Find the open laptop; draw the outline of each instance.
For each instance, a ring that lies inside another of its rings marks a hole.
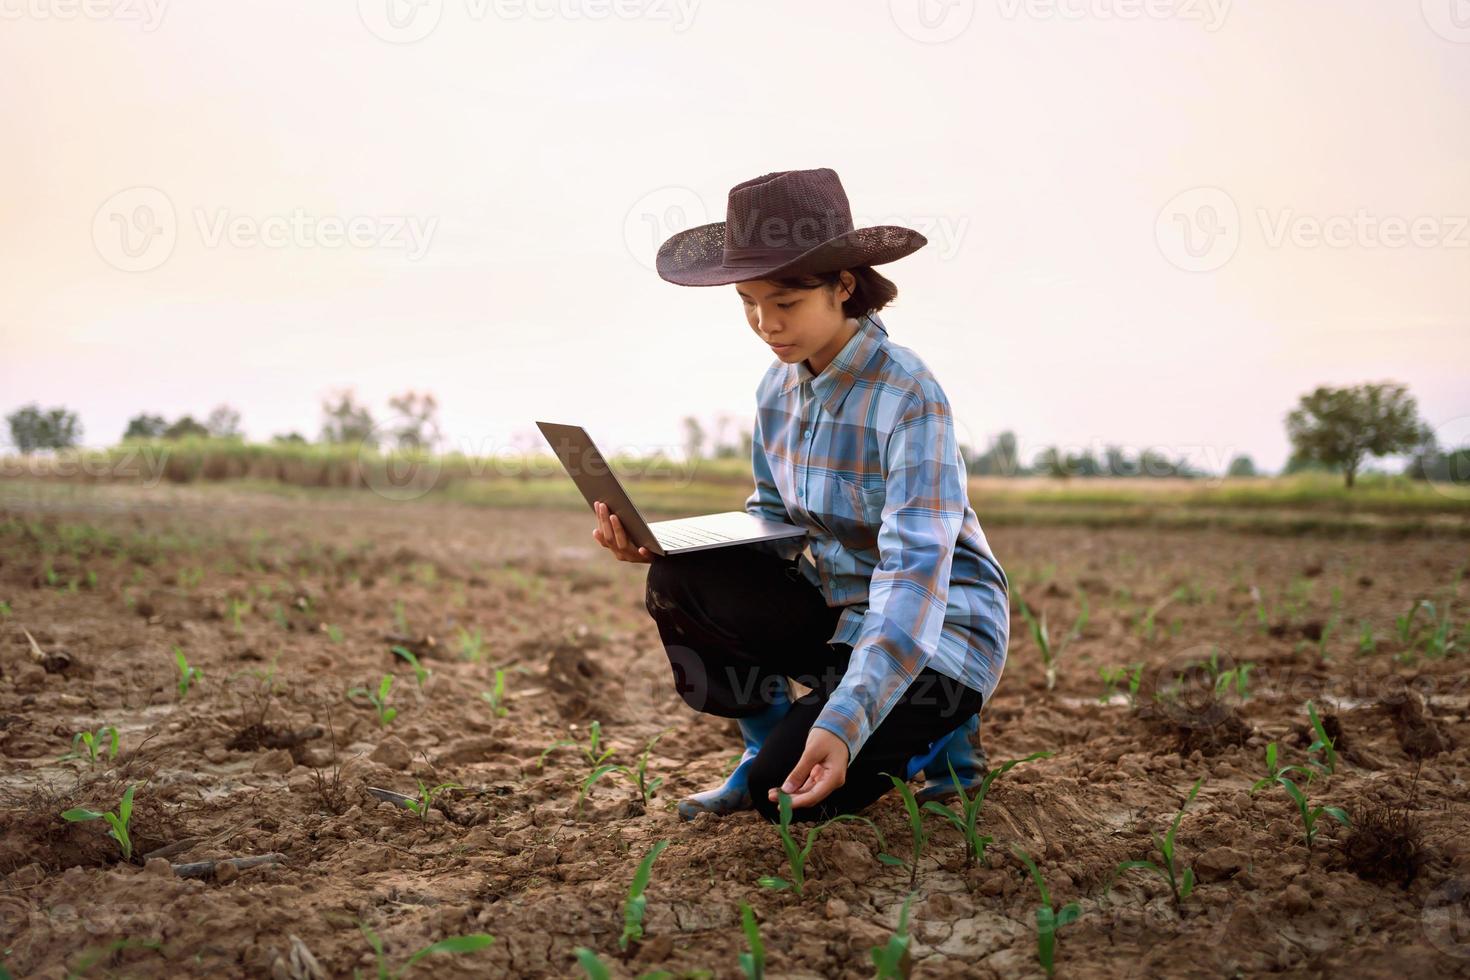
[[[633,543],[661,556],[673,555],[708,549],[806,535],[807,529],[782,522],[763,519],[744,511],[731,511],[702,516],[652,522],[646,522],[583,427],[537,421],[538,426],[591,508],[601,500],[618,516],[628,537]]]

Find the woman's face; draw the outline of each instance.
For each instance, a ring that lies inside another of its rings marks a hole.
[[[761,340],[786,364],[808,359],[812,373],[820,373],[850,337],[841,303],[848,297],[855,280],[845,272],[842,283],[832,287],[821,286],[808,289],[785,288],[769,280],[748,281],[735,284],[750,326]]]

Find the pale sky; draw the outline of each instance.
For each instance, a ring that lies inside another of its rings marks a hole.
[[[734,286],[686,289],[663,282],[650,267],[655,245],[678,228],[723,218],[730,186],[770,171],[829,166],[840,174],[859,224],[904,223],[928,234],[928,246],[882,270],[901,290],[884,318],[892,337],[931,365],[953,404],[961,439],[978,447],[1010,428],[1028,457],[1044,445],[1149,447],[1216,467],[1239,451],[1274,470],[1287,456],[1282,416],[1314,385],[1405,381],[1431,425],[1457,426],[1470,414],[1470,13],[1463,0],[1231,3],[1226,0],[513,0],[260,0],[239,4],[140,0],[0,0],[0,414],[34,400],[79,411],[88,445],[112,444],[137,412],[203,416],[220,401],[237,406],[252,439],[294,429],[315,436],[322,396],[349,386],[382,417],[389,395],[412,387],[436,394],[449,447],[490,454],[534,433],[535,418],[582,424],[612,452],[678,447],[683,415],[752,417],[755,386],[772,356],[747,327]]]

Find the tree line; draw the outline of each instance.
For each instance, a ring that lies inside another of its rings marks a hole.
[[[1303,396],[1283,420],[1292,451],[1282,475],[1314,470],[1341,474],[1350,489],[1368,461],[1387,456],[1411,456],[1404,473],[1414,479],[1470,483],[1470,445],[1440,446],[1432,429],[1419,416],[1416,401],[1403,383],[1383,382],[1336,388],[1322,385]],[[1054,445],[1039,451],[1029,463],[1021,459],[1015,433],[1006,431],[993,438],[983,451],[962,443],[960,450],[967,473],[977,476],[1124,477],[1206,477],[1183,458],[1172,459],[1150,448],[1131,456],[1120,446],[1106,446],[1100,458],[1091,451],[1067,454]],[[389,416],[380,422],[351,390],[341,390],[322,400],[318,443],[433,451],[441,441],[437,400],[432,394],[407,391],[388,399]],[[83,429],[76,413],[61,407],[43,409],[34,402],[6,415],[12,446],[22,454],[79,446]],[[121,439],[174,440],[188,438],[242,440],[240,412],[222,403],[200,421],[187,414],[170,421],[159,414],[141,414],[129,420]],[[732,415],[720,415],[713,436],[691,415],[682,420],[687,458],[750,458],[752,432],[738,428],[731,439]],[[1225,476],[1258,476],[1253,459],[1241,453],[1229,461]],[[308,443],[308,438],[295,431],[272,436],[274,443]]]

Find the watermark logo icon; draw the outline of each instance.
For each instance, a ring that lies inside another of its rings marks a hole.
[[[657,252],[662,243],[674,233],[708,223],[708,211],[702,198],[690,188],[679,186],[668,186],[651,191],[635,202],[624,217],[624,239],[629,252],[641,265],[650,270],[655,270]]]
[[[1160,252],[1170,263],[1183,270],[1193,272],[1205,272],[1217,270],[1229,262],[1239,247],[1242,229],[1239,210],[1233,198],[1223,189],[1216,187],[1200,187],[1187,190],[1175,196],[1161,209],[1156,220],[1155,237]]]
[[[401,415],[396,415],[374,424],[368,436],[359,441],[357,459],[361,478],[376,495],[392,501],[410,501],[423,496],[438,486],[443,467],[442,456],[434,450],[439,437],[437,432],[424,432],[423,420]]]
[[[953,40],[967,29],[974,18],[976,6],[975,0],[889,0],[890,15],[898,29],[911,39],[928,44],[938,44]]]
[[[1470,959],[1470,878],[1456,877],[1443,882],[1429,894],[1421,915],[1421,923],[1429,942],[1444,954],[1460,959]]]
[[[173,203],[167,194],[155,187],[137,186],[119,191],[102,204],[94,215],[92,234],[94,245],[100,257],[113,267],[126,272],[141,272],[156,269],[170,258],[177,242],[178,222]]]
[[[1454,43],[1470,43],[1470,0],[1421,0],[1421,7],[1425,21],[1436,34]]]
[[[437,28],[443,13],[443,0],[358,0],[358,11],[361,21],[373,35],[386,42],[396,44],[409,44],[422,40]]]

